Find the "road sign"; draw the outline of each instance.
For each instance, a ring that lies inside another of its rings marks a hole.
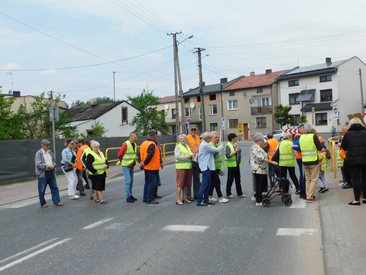
[[[49,109],[49,118],[52,122],[54,118],[55,121],[57,121],[59,120],[59,107],[57,106],[50,106]]]
[[[222,131],[223,130],[225,130],[225,118],[223,117],[221,117],[221,121],[220,122]]]
[[[241,134],[243,133],[243,123],[239,122],[238,125],[238,133]]]
[[[338,106],[337,105],[333,105],[332,109],[333,113],[333,119],[339,119],[339,113]]]

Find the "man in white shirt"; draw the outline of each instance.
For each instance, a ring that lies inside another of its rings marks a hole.
[[[223,145],[216,147],[211,147],[209,144],[213,136],[213,132],[204,132],[202,135],[202,141],[199,148],[198,159],[199,167],[202,173],[202,182],[198,194],[197,202],[197,206],[206,206],[210,204],[214,204],[215,203],[209,202],[209,198],[208,194],[211,177],[211,171],[215,171],[215,167],[214,154],[217,153],[223,149]]]
[[[57,186],[55,173],[56,163],[53,157],[52,153],[49,149],[50,143],[49,141],[45,139],[41,141],[41,149],[36,152],[35,157],[35,170],[38,177],[38,187],[39,197],[40,203],[42,208],[47,208],[48,206],[45,199],[45,191],[48,184],[50,188],[53,204],[56,206],[63,206],[64,204],[60,199],[58,186]]]

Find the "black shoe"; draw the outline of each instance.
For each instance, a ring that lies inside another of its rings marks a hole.
[[[136,201],[131,197],[130,197],[126,199],[126,202],[130,203],[134,203]]]
[[[163,198],[161,196],[157,195],[155,195],[155,198],[158,199]]]
[[[300,194],[300,190],[298,188],[295,192],[296,195],[299,195]]]
[[[321,187],[318,192],[321,193],[326,192],[323,190],[327,189],[325,187]]]
[[[366,204],[366,198],[363,199],[363,204]]]
[[[352,185],[348,184],[345,185],[341,187],[344,189],[348,189],[354,187]]]
[[[209,205],[204,202],[201,203],[197,203],[197,206],[207,206]]]
[[[194,201],[195,200],[191,197],[186,198],[190,201]]]
[[[208,205],[215,205],[215,203],[213,202],[204,202]]]
[[[156,201],[155,201],[149,201],[151,202],[146,202],[146,204],[152,204],[155,205],[160,203]]]
[[[90,188],[89,184],[86,184],[84,187],[84,188],[89,190]]]
[[[359,206],[360,204],[360,202],[358,201],[353,201],[347,204],[350,204],[348,205]]]
[[[135,201],[139,200],[133,196],[130,197]]]
[[[85,196],[87,194],[83,191],[80,191],[79,194],[81,196]]]

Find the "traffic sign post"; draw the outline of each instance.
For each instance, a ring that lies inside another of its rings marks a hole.
[[[53,154],[56,161],[56,149],[55,132],[55,121],[58,121],[59,119],[59,107],[54,105],[51,105],[49,109],[49,118],[52,122],[52,127],[53,145]]]

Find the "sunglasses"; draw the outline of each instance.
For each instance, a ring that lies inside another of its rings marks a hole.
[[[191,132],[196,132],[196,130],[194,129],[192,129]]]

